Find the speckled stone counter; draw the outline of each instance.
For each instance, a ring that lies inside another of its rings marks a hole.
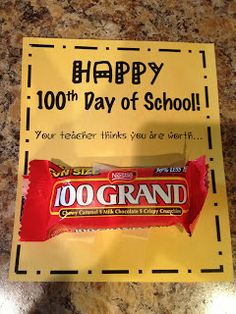
[[[236,166],[236,103],[235,99],[236,49],[235,33],[236,23],[236,2],[224,0],[200,1],[170,1],[141,0],[127,1],[104,0],[96,1],[74,0],[46,1],[40,0],[30,1],[18,0],[12,1],[2,0],[0,4],[0,34],[1,38],[0,53],[0,216],[0,313],[146,313],[235,313],[236,303],[236,283],[194,283],[190,284],[172,283],[34,283],[11,283],[7,280],[14,217],[19,141],[20,97],[21,58],[22,36],[79,38],[182,41],[201,42],[214,42],[216,49],[219,97],[220,101],[222,140],[230,214],[234,265],[236,254],[236,186],[235,182]]]

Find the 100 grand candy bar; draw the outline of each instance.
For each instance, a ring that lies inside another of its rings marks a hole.
[[[207,167],[205,163],[205,157],[201,156],[197,160],[190,161],[183,167],[173,167],[165,168],[161,167],[139,168],[119,168],[103,169],[83,167],[69,168],[61,167],[45,160],[34,160],[30,162],[29,185],[25,202],[21,224],[20,241],[44,241],[63,232],[72,232],[80,230],[91,230],[118,228],[138,228],[182,225],[187,232],[191,234],[204,203],[208,191],[207,172]]]

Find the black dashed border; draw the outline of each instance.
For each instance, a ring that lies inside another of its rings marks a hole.
[[[54,48],[54,45],[52,44],[30,44],[31,47],[36,48]]]
[[[136,47],[118,47],[117,50],[130,51],[140,51],[140,48]]]
[[[179,270],[177,269],[153,269],[152,272],[154,274],[168,274],[179,273]]]
[[[27,274],[27,270],[21,270],[19,269],[21,245],[17,244],[16,250],[15,269],[15,273],[19,275],[23,275]],[[130,269],[102,269],[100,273],[104,275],[117,274],[126,275],[130,273]],[[79,275],[79,270],[50,270],[50,275]],[[153,274],[178,274],[180,270],[176,269],[152,269],[151,272]],[[200,269],[201,273],[224,273],[224,266],[219,264],[219,268],[206,268]],[[220,220],[220,215],[215,215],[216,239],[219,242],[221,242]],[[27,67],[27,87],[30,88],[31,86],[32,74],[32,65],[29,64]],[[216,188],[215,173],[214,169],[211,169],[211,173],[212,191],[215,195],[217,193]],[[24,175],[27,175],[28,169],[29,151],[25,151],[24,156]],[[208,146],[209,150],[212,150],[212,144],[211,127],[208,125],[207,130]],[[26,130],[29,131],[30,129],[30,107],[26,107]],[[54,48],[54,45],[50,44],[28,44],[33,48]],[[208,86],[204,86],[205,102],[205,107],[209,109],[209,95]],[[94,46],[74,46],[75,49],[88,50],[98,50],[98,47]],[[202,66],[205,71],[206,68],[206,55],[205,50],[199,50],[199,52],[202,56]],[[132,51],[139,51],[142,49],[135,47],[117,47],[117,50]],[[161,48],[157,50],[160,52],[181,52],[181,49],[167,49]],[[21,218],[24,205],[24,199],[22,195],[21,204],[21,209],[20,216]],[[138,269],[138,274],[143,274],[143,269]],[[37,269],[36,274],[40,276],[41,271]],[[93,272],[91,269],[86,272],[91,275]],[[223,255],[223,251],[218,251],[218,255]],[[188,273],[192,273],[192,269],[187,269]],[[106,51],[110,49],[110,47],[106,47]],[[205,118],[210,119],[209,114]],[[30,96],[27,96],[27,100],[31,98]],[[61,47],[66,48],[66,44]],[[188,50],[189,54],[193,50]],[[208,78],[204,74],[204,79]],[[29,142],[29,138],[24,141]],[[27,55],[31,57],[32,53]],[[151,51],[151,49],[149,48],[146,50]],[[210,158],[211,162],[214,158]]]
[[[160,52],[179,52],[177,53],[181,52],[181,49],[165,49],[161,48],[157,50]]]
[[[199,53],[202,54],[202,65],[205,70],[206,67],[206,55],[204,50],[200,50]]]
[[[89,50],[98,50],[98,47],[94,46],[74,46],[74,49]]]
[[[207,133],[208,143],[208,147],[211,151],[212,147],[212,139],[211,132],[211,128],[209,125],[207,128]]]
[[[202,272],[200,273],[222,273],[224,272],[224,268],[223,265],[219,265],[219,268],[213,269],[215,268],[204,269],[199,270]]]
[[[216,215],[215,218],[216,229],[217,241],[220,242],[221,242],[221,236],[220,223],[220,219],[219,215]]]
[[[77,270],[51,270],[50,273],[52,275],[63,275],[61,274],[66,275],[79,274],[79,271]]]
[[[28,163],[29,155],[29,151],[25,151],[24,156],[24,173],[23,171],[24,175],[26,175],[28,174]]]
[[[27,77],[27,87],[30,88],[31,86],[31,79],[32,65],[29,64],[28,66]]]
[[[30,109],[28,106],[26,109],[26,131],[29,131],[30,129]]]
[[[220,220],[220,215],[215,215],[215,223],[216,241],[221,242]],[[219,268],[208,268],[200,269],[201,273],[223,273],[224,271],[224,266],[219,264]],[[216,180],[215,175],[215,171],[214,169],[210,169],[211,182],[212,192],[213,194],[217,194]],[[207,126],[207,130],[208,148],[211,153],[213,149],[212,135],[211,130],[211,126]],[[209,94],[208,85],[204,86],[205,101],[205,105],[206,109],[209,109]],[[199,52],[202,56],[202,66],[204,71],[207,67],[206,57],[206,53],[205,50],[199,50]],[[223,255],[223,251],[218,251],[218,255]],[[203,79],[207,79],[207,75],[204,73],[203,78]],[[212,206],[218,206],[218,203],[214,202]],[[214,161],[214,160],[213,156],[209,158],[210,161]],[[205,117],[210,120],[210,118],[209,114]]]
[[[209,108],[209,95],[208,86],[204,86],[205,100],[205,107],[208,108]]]
[[[26,150],[25,152],[24,165],[24,175],[25,177],[28,173],[28,167],[29,155],[29,151]]]
[[[101,274],[107,274],[105,275],[114,274],[129,274],[129,270],[127,269],[109,269],[107,270],[101,270]]]
[[[27,274],[27,271],[25,270],[20,270],[19,267],[20,257],[21,245],[19,244],[17,244],[16,251],[15,267],[15,273],[18,275],[23,275]]]
[[[215,174],[215,170],[213,169],[210,170],[211,176],[212,190],[213,194],[216,194],[217,193],[216,186]]]
[[[24,205],[24,198],[22,195],[21,200],[21,204],[20,217],[22,217]]]

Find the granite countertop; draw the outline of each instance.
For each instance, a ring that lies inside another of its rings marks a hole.
[[[114,39],[180,41],[203,42],[215,42],[217,65],[224,161],[225,167],[230,215],[234,265],[236,254],[236,186],[235,182],[236,166],[236,117],[235,86],[236,60],[235,34],[236,2],[227,0],[191,1],[186,2],[174,0],[161,1],[149,0],[118,1],[114,0],[85,1],[67,0],[52,1],[34,0],[29,1],[21,0],[2,0],[0,4],[0,34],[1,38],[0,53],[1,58],[0,65],[0,167],[0,305],[0,313],[146,313],[234,313],[236,306],[236,283],[103,283],[11,283],[7,280],[14,218],[19,142],[21,51],[23,36]]]

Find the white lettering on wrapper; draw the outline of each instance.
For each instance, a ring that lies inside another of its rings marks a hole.
[[[63,206],[70,206],[75,203],[76,197],[76,193],[75,188],[71,185],[66,185],[68,186],[63,186],[61,189],[60,200],[60,204]],[[68,200],[66,200],[67,193],[68,191]]]
[[[172,200],[171,199],[171,190],[172,184],[166,184],[167,189],[167,193],[165,192],[159,184],[152,184],[153,192],[154,196],[156,194],[167,204],[171,204]]]
[[[187,198],[187,192],[185,186],[180,184],[176,184],[173,186],[174,192],[174,203],[177,204],[184,204],[186,202]],[[180,199],[180,188],[181,188],[183,192],[183,197],[184,195],[182,202]]]
[[[138,199],[133,198],[132,193],[133,193],[135,189],[133,185],[128,184],[124,184],[122,185],[118,185],[119,191],[119,205],[125,205],[127,199],[130,204],[135,204],[135,205],[139,203]]]
[[[115,194],[110,193],[109,196],[109,201],[106,201],[104,197],[105,191],[108,188],[110,188],[116,191],[116,185],[103,185],[99,187],[97,191],[97,200],[103,205],[113,205],[117,204],[117,193]]]
[[[92,186],[88,184],[83,184],[85,185],[80,185],[77,189],[77,203],[82,206],[86,206],[91,204],[93,202],[94,196],[94,192]]]

